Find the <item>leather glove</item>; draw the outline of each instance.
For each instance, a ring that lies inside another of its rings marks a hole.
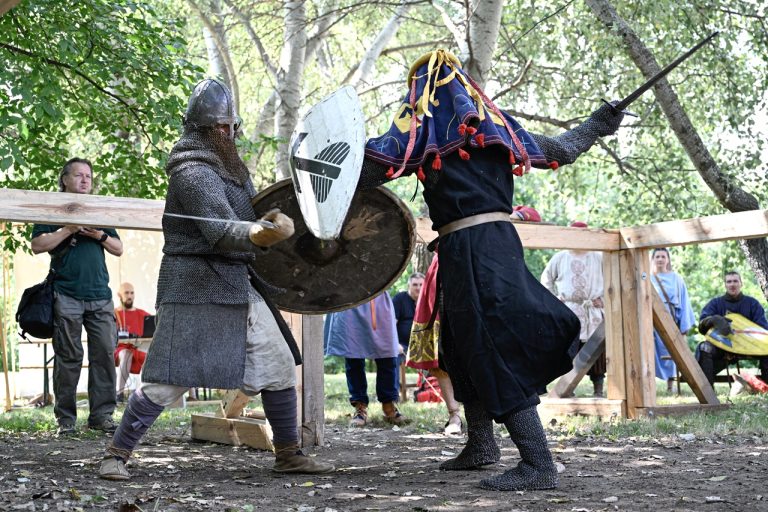
[[[699,325],[699,332],[705,335],[712,329],[723,336],[727,336],[734,333],[729,320],[722,316],[718,315],[713,315],[702,319]]]
[[[272,223],[274,227],[269,227],[255,222],[250,228],[249,234],[249,238],[253,244],[262,247],[269,247],[274,244],[289,238],[294,234],[294,225],[293,220],[278,209],[273,209],[266,213],[260,220]]]
[[[597,134],[602,137],[614,134],[618,129],[624,117],[624,113],[616,111],[611,107],[619,102],[613,100],[610,105],[604,104],[592,113],[586,123],[590,124]]]

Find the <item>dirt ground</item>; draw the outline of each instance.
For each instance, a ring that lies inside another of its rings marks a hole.
[[[768,445],[759,437],[690,440],[690,436],[674,436],[647,443],[628,438],[613,441],[598,438],[570,437],[559,443],[555,432],[547,432],[557,461],[563,466],[558,490],[529,492],[488,492],[477,487],[478,480],[513,466],[518,461],[517,451],[508,438],[501,439],[502,462],[481,471],[440,472],[437,465],[461,449],[465,438],[415,434],[411,429],[351,429],[329,426],[326,431],[327,445],[311,452],[336,465],[338,472],[323,476],[284,476],[271,473],[272,455],[258,450],[193,442],[186,433],[151,429],[128,467],[134,478],[122,484],[97,479],[97,461],[108,438],[91,433],[61,440],[49,434],[1,436],[0,443],[0,510],[77,510],[166,511],[226,510],[323,511],[394,510],[429,511],[558,511],[579,512],[625,510],[682,511],[768,511]]]

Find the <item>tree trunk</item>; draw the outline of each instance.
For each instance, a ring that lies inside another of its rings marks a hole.
[[[307,43],[306,26],[306,16],[303,0],[287,0],[283,2],[285,15],[284,20],[284,27],[283,46],[278,71],[276,112],[275,119],[275,133],[279,139],[276,155],[276,178],[281,179],[286,178],[290,175],[289,168],[289,155],[288,146],[292,132],[297,123],[301,101],[301,91],[305,59],[305,52]]]
[[[759,204],[756,198],[739,187],[733,179],[721,172],[717,163],[704,144],[680,103],[676,94],[666,79],[661,79],[654,87],[655,96],[679,141],[702,178],[718,200],[728,211],[735,212],[759,209]],[[590,7],[599,20],[623,39],[627,52],[646,78],[653,76],[661,69],[653,55],[608,0],[586,0],[586,4]],[[764,295],[768,298],[768,243],[765,238],[741,241],[741,247],[756,277]]]
[[[368,79],[374,67],[376,61],[389,42],[396,33],[399,27],[412,4],[412,0],[403,0],[397,8],[393,15],[383,27],[366,52],[360,62],[355,72],[349,80],[348,83],[357,89],[361,84],[368,85]]]
[[[465,71],[483,88],[491,75],[490,71],[497,43],[504,4],[503,0],[479,0],[469,20],[469,28],[467,36],[468,55],[461,55]]]

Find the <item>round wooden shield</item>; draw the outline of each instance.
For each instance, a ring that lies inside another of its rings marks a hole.
[[[331,241],[318,239],[309,230],[301,214],[291,180],[287,178],[263,190],[253,200],[254,211],[259,216],[276,207],[294,220],[295,233],[291,238],[275,245],[257,257],[255,264],[256,271],[265,282],[281,291],[270,296],[279,308],[286,311],[305,314],[320,314],[347,309],[368,301],[392,285],[407,267],[415,244],[415,222],[408,208],[394,193],[383,187],[356,191],[338,239]]]

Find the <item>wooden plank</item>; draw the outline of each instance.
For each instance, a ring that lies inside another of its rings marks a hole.
[[[107,226],[116,228],[158,231],[162,230],[161,222],[165,201],[54,192],[45,192],[8,189],[0,189],[0,219],[22,223],[70,224],[88,226]]]
[[[228,418],[235,418],[240,417],[243,410],[250,401],[250,397],[238,389],[234,390],[228,390],[221,401],[221,406],[219,411],[217,411],[217,417]]]
[[[708,404],[720,404],[716,394],[689,348],[686,339],[680,332],[667,307],[654,289],[652,296],[653,325],[669,352],[673,360],[677,365],[679,370],[701,403]]]
[[[323,334],[323,323],[324,319],[322,315],[303,315],[302,322],[303,354],[304,363],[302,368],[303,372],[303,384],[301,391],[302,414],[300,418],[302,446],[322,446],[324,442],[324,359]]]
[[[635,409],[656,406],[653,325],[651,299],[650,270],[648,250],[642,250],[621,251],[620,258],[622,308],[624,313],[623,323],[627,395],[627,413],[631,419],[635,417]]]
[[[524,248],[529,249],[567,249],[605,251],[619,250],[621,243],[620,236],[617,230],[595,229],[586,229],[549,225],[537,223],[529,223],[515,222],[515,227],[522,241]],[[427,218],[416,218],[417,235],[424,241],[429,242],[437,237],[437,233],[431,229],[431,221]]]
[[[658,223],[644,226],[626,227],[620,229],[622,248],[646,248],[665,247],[707,242],[712,242],[738,239],[768,237],[768,210],[754,210],[749,211]]]
[[[604,254],[603,260],[604,292],[603,296],[606,343],[605,347],[607,368],[606,377],[606,384],[607,398],[612,399],[627,400],[623,327],[623,320],[621,296],[621,283],[619,252],[612,251]]]
[[[682,404],[661,406],[657,406],[646,408],[637,408],[636,413],[638,418],[653,418],[661,416],[671,416],[700,413],[720,412],[728,409],[731,404]]]
[[[578,415],[593,416],[598,416],[607,419],[612,417],[625,418],[625,401],[602,398],[558,398],[542,397],[541,402],[538,406],[538,411],[542,421],[546,423],[552,418],[558,416]]]
[[[259,419],[242,417],[238,418],[221,418],[211,414],[191,414],[191,420],[192,426],[191,437],[197,440],[208,441],[236,446],[246,445],[255,448],[267,450],[274,450],[271,428],[267,422]]]
[[[579,383],[602,354],[605,349],[605,323],[602,322],[579,351],[573,361],[573,369],[565,375],[560,378],[554,388],[548,393],[551,398],[570,397]]]

